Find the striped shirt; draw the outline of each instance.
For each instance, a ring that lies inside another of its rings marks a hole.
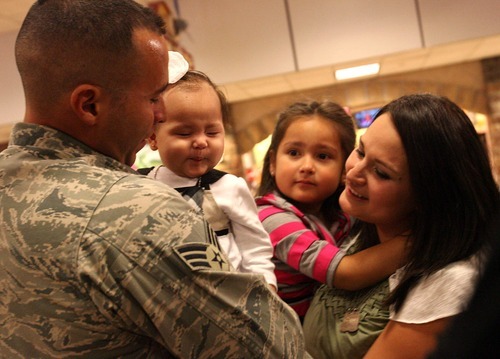
[[[309,306],[317,286],[322,283],[331,284],[337,267],[346,252],[338,247],[349,231],[351,224],[350,218],[342,213],[339,214],[331,229],[327,229],[319,219],[311,215],[306,215],[293,205],[275,193],[271,193],[256,199],[260,219],[264,227],[269,234],[274,248],[273,262],[275,263],[275,272],[278,283],[278,295],[297,312],[300,317],[304,316]]]

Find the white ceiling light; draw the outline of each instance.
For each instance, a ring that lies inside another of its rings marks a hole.
[[[379,63],[370,64],[359,66],[336,70],[335,73],[335,78],[338,80],[342,80],[349,79],[366,76],[377,74],[379,71],[380,67]]]

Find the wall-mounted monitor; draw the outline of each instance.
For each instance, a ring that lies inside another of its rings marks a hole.
[[[373,120],[373,118],[377,113],[379,110],[379,108],[373,108],[375,109],[370,109],[364,110],[354,113],[354,118],[358,128],[365,128],[369,126]]]

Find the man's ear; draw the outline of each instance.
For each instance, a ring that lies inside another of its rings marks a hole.
[[[82,84],[75,88],[71,94],[71,106],[74,112],[81,120],[81,121],[90,126],[94,126],[97,122],[98,109],[98,101],[102,95],[102,91],[99,87],[92,85],[86,84]]]

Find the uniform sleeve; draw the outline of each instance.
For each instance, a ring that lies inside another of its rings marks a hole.
[[[231,223],[231,227],[235,242],[242,256],[241,270],[250,273],[262,273],[268,283],[277,286],[276,277],[274,273],[274,265],[271,260],[273,253],[273,248],[268,234],[259,219],[255,202],[253,197],[244,179],[230,175],[225,175],[214,185],[212,185],[212,192],[216,195],[216,200],[228,217]],[[221,190],[225,192],[223,197],[220,192]]]
[[[282,209],[271,205],[266,206],[259,206],[259,216],[266,231],[269,233],[274,250],[275,257],[301,273],[322,283],[331,285],[337,267],[345,252],[333,244],[333,241],[322,240],[317,232],[316,232],[294,213]],[[326,236],[330,235],[326,233],[322,234]]]
[[[138,186],[136,181],[126,179],[113,187],[100,203],[82,241],[80,254],[78,260],[81,281],[100,312],[120,327],[154,339],[176,357],[189,358],[205,357],[244,358],[296,358],[309,357],[304,350],[302,331],[297,317],[268,287],[260,275],[244,274],[228,271],[227,262],[219,250],[206,239],[206,224],[177,193],[152,179],[149,186]]]

